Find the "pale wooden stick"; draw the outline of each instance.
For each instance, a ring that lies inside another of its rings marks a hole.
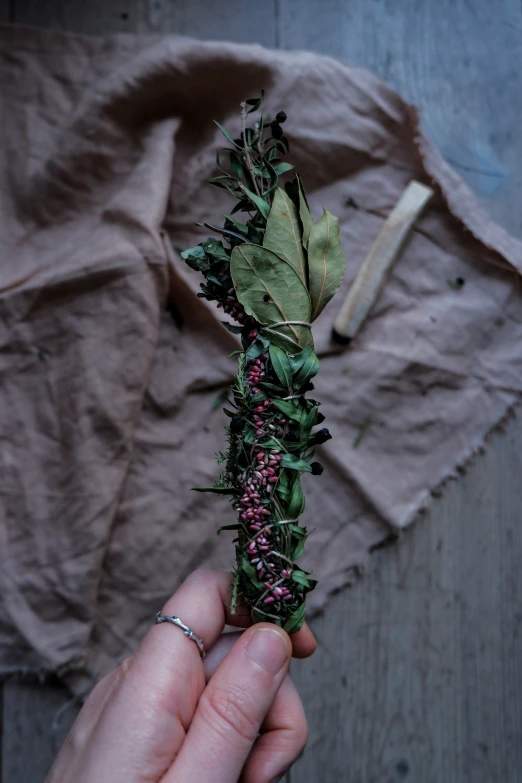
[[[355,336],[379,295],[386,281],[387,274],[397,258],[407,236],[414,223],[433,195],[433,189],[413,180],[408,186],[388,217],[362,265],[350,289],[334,324],[333,336],[338,342],[347,343]]]

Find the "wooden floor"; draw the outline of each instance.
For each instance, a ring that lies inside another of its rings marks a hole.
[[[450,483],[439,500],[396,545],[376,552],[362,583],[337,595],[313,625],[321,646],[313,660],[296,665],[294,671],[309,716],[310,740],[307,752],[287,777],[291,783],[522,783],[522,480],[522,421],[519,416],[491,438],[486,454],[479,456],[459,481]],[[496,220],[518,236],[522,236],[522,177],[520,97],[522,93],[522,10],[519,0],[269,0],[88,0],[0,0],[0,20],[92,34],[115,32],[173,32],[208,38],[260,43],[270,47],[312,49],[370,68],[422,109],[426,131]],[[74,706],[57,715],[68,695],[56,685],[39,686],[9,682],[3,688],[2,783],[41,783],[75,713]]]

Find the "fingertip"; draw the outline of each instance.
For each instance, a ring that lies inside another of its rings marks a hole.
[[[314,653],[317,648],[317,642],[314,635],[307,624],[305,623],[299,631],[291,636],[293,652],[293,657],[300,659],[308,658]]]

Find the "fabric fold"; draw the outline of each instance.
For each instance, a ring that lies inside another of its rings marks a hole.
[[[522,244],[488,219],[470,192],[421,132],[417,111],[371,74],[318,55],[187,39],[116,36],[98,39],[18,28],[0,28],[1,112],[0,207],[4,226],[0,238],[0,382],[3,403],[0,416],[0,672],[59,672],[78,694],[131,652],[168,595],[199,564],[230,569],[234,552],[230,538],[215,532],[232,514],[225,500],[189,492],[192,486],[209,483],[217,469],[213,455],[223,447],[225,421],[218,402],[233,378],[236,338],[219,325],[224,314],[197,296],[199,277],[181,262],[178,251],[207,238],[196,222],[218,223],[231,206],[225,193],[206,184],[215,173],[215,154],[222,141],[212,119],[239,131],[239,101],[266,89],[268,113],[286,110],[291,160],[303,178],[315,220],[325,207],[339,216],[348,268],[341,292],[313,326],[321,364],[315,392],[334,438],[317,451],[326,469],[321,477],[304,477],[307,505],[304,521],[312,531],[305,561],[320,583],[310,597],[311,612],[322,607],[330,593],[351,582],[372,548],[410,523],[440,484],[466,463],[519,400],[522,390],[522,309],[518,274],[522,269]],[[425,181],[436,196],[415,227],[382,293],[355,342],[346,350],[331,342],[331,326],[340,303],[386,217],[411,179]],[[465,282],[458,292],[450,283],[458,276]]]

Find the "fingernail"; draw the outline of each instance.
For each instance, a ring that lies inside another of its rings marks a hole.
[[[255,631],[250,638],[246,648],[247,655],[268,671],[274,675],[278,673],[288,660],[290,653],[286,642],[283,636],[277,631],[267,628],[262,628]]]

